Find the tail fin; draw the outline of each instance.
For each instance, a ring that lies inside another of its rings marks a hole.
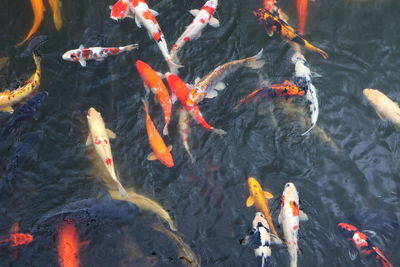
[[[141,100],[144,105],[144,108],[147,115],[148,113],[148,102],[143,98],[141,98]]]
[[[33,52],[33,57],[36,67],[36,68],[40,68],[41,57],[37,52]]]
[[[212,131],[217,134],[221,136],[226,134],[226,131],[222,130],[223,129],[218,129],[214,128]]]
[[[322,49],[316,48],[315,52],[319,53],[325,60],[328,59],[329,55],[324,51]]]
[[[122,47],[122,50],[127,51],[131,51],[135,49],[138,49],[139,47],[139,45],[137,44],[132,44]]]
[[[250,68],[254,69],[258,69],[262,68],[265,63],[265,61],[261,59],[263,51],[263,49],[261,49],[259,53],[256,55],[250,58],[248,58],[247,66]]]
[[[176,74],[178,74],[178,69],[184,67],[183,65],[177,64],[170,58],[172,57],[170,57],[166,59],[168,65],[171,73]]]
[[[122,183],[118,183],[118,189],[119,193],[122,197],[127,198],[128,196],[127,192],[126,191],[122,185],[120,184]]]
[[[163,129],[163,135],[168,135],[168,127],[169,123],[166,123]]]

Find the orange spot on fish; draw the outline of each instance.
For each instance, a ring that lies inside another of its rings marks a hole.
[[[96,145],[97,143],[97,145],[101,144],[101,140],[96,136],[94,141]]]
[[[103,142],[106,144],[108,144],[108,142],[105,138]]]
[[[160,41],[161,37],[161,35],[157,32],[153,34],[153,37],[157,42]]]
[[[145,11],[143,14],[144,19],[149,20],[150,20],[155,24],[157,25],[158,23],[153,14],[149,11]]]
[[[58,236],[58,242],[57,246],[58,256],[59,263],[61,267],[79,267],[80,263],[79,256],[79,252],[81,244],[79,238],[77,230],[72,220],[64,220],[64,221],[59,229]]]
[[[292,201],[289,203],[291,208],[292,208],[293,216],[299,216],[299,209],[297,203],[293,201]]]

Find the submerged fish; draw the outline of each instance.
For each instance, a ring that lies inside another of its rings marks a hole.
[[[166,77],[170,88],[174,95],[178,98],[182,105],[202,127],[217,134],[222,135],[227,133],[223,130],[219,129],[213,127],[206,122],[197,104],[194,104],[190,106],[187,103],[189,96],[190,92],[186,85],[176,74],[166,73]]]
[[[391,263],[378,247],[374,246],[374,245],[365,234],[356,227],[352,225],[345,223],[339,223],[338,228],[340,232],[346,240],[350,241],[353,246],[360,252],[366,256],[370,259],[372,259],[381,264],[382,267],[394,267]],[[351,257],[355,257],[354,252]]]
[[[174,61],[179,62],[178,55],[179,52],[187,42],[194,40],[200,37],[204,28],[209,24],[213,27],[219,27],[220,25],[219,21],[213,16],[218,5],[218,0],[208,0],[200,10],[196,9],[190,10],[190,13],[195,17],[191,23],[184,32],[175,43],[172,47],[171,52],[171,56]]]
[[[260,184],[255,178],[251,177],[248,180],[249,191],[250,193],[249,197],[247,198],[246,205],[248,207],[255,205],[256,210],[262,212],[267,220],[272,233],[279,238],[276,230],[273,224],[272,218],[269,210],[268,203],[268,199],[274,198],[272,194],[263,190]]]
[[[174,162],[171,154],[172,146],[167,147],[164,141],[158,132],[156,127],[151,119],[148,108],[148,103],[142,98],[146,115],[146,125],[147,133],[150,145],[153,151],[147,158],[149,160],[158,160],[166,166],[169,167],[174,167]]]
[[[19,43],[14,46],[17,47],[18,47],[25,43],[28,40],[36,33],[43,19],[45,10],[43,0],[30,0],[33,9],[34,15],[34,19],[32,27],[25,39]]]
[[[195,84],[191,90],[186,105],[192,106],[200,102],[204,97],[209,98],[215,97],[218,93],[214,89],[218,90],[222,90],[226,87],[220,83],[227,75],[237,70],[239,67],[244,66],[254,69],[259,69],[266,63],[261,59],[263,50],[261,50],[258,54],[252,57],[247,58],[233,61],[226,63],[218,67],[209,73],[201,79],[196,79]]]
[[[17,247],[21,246],[26,245],[32,242],[34,239],[33,235],[29,233],[20,233],[19,230],[19,225],[20,224],[16,223],[12,225],[10,233],[7,235],[0,236],[0,248],[7,247],[11,250],[11,256],[12,260],[16,260],[18,255]]]
[[[128,196],[124,188],[120,182],[116,174],[110,145],[109,138],[116,138],[116,134],[110,130],[105,128],[105,124],[103,119],[100,113],[95,110],[93,107],[88,110],[87,116],[90,132],[85,145],[89,145],[93,144],[98,155],[102,160],[104,165],[107,169],[110,175],[118,187],[119,193],[123,196]]]
[[[325,59],[328,59],[328,54],[321,49],[314,46],[298,34],[296,32],[294,28],[289,25],[283,20],[277,16],[273,14],[267,10],[259,7],[258,11],[254,11],[253,13],[258,19],[260,21],[264,23],[267,31],[268,36],[272,36],[276,32],[281,35],[281,37],[290,42],[293,42],[299,44],[307,49],[307,50],[318,53]]]
[[[296,0],[297,16],[298,16],[299,26],[299,33],[302,35],[304,35],[306,26],[308,11],[308,4],[309,0]]]
[[[278,219],[279,223],[282,227],[286,244],[290,255],[290,267],[296,267],[297,265],[298,240],[299,220],[304,221],[309,220],[307,216],[303,211],[299,209],[299,198],[298,193],[294,184],[289,182],[285,184],[284,189],[281,200],[281,210]]]
[[[54,24],[57,30],[60,30],[63,24],[61,13],[61,4],[60,0],[48,0],[49,3],[52,9],[53,14],[53,18]]]
[[[179,121],[178,125],[182,143],[192,162],[193,164],[195,160],[190,150],[189,140],[190,132],[190,123],[188,113],[184,108],[180,108],[179,113]]]
[[[41,57],[34,53],[33,56],[36,67],[36,71],[29,79],[25,81],[23,85],[13,91],[7,90],[0,92],[0,111],[5,112],[13,113],[12,105],[19,103],[25,99],[33,93],[38,88],[40,84],[41,72],[41,68],[40,64],[41,60]]]
[[[136,63],[136,67],[141,78],[142,78],[147,94],[151,91],[154,93],[163,110],[164,114],[165,124],[163,131],[163,135],[168,135],[168,126],[171,119],[172,106],[170,96],[166,87],[159,74],[146,63],[142,61],[138,60]]]
[[[2,70],[7,63],[9,59],[9,57],[5,56],[0,56],[0,71]]]
[[[42,106],[43,102],[47,99],[48,93],[46,92],[39,92],[25,103],[25,104],[18,109],[5,124],[0,134],[0,143],[3,141],[11,134],[17,129],[20,128],[23,123],[35,115],[38,109]]]
[[[378,90],[366,88],[363,91],[364,96],[369,102],[375,110],[380,119],[384,120],[388,120],[394,124],[395,126],[400,127],[400,109],[397,103],[388,98],[387,96]]]
[[[135,50],[133,49],[138,49],[138,44],[132,44],[127,46],[119,47],[110,47],[106,48],[100,47],[96,47],[86,48],[82,45],[77,49],[70,50],[64,53],[62,56],[63,59],[68,61],[79,62],[81,66],[86,67],[86,60],[91,60],[102,61],[110,55],[117,55],[123,52]]]
[[[59,229],[58,233],[57,244],[58,260],[61,267],[80,267],[80,258],[79,254],[80,248],[85,244],[80,241],[78,232],[75,225],[74,221],[71,219],[65,219]]]

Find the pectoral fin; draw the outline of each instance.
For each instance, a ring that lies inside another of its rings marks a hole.
[[[221,82],[218,82],[215,86],[215,90],[220,90],[218,91],[223,90],[227,87],[226,86],[225,83]]]
[[[172,145],[169,145],[168,148],[169,151],[173,150],[172,149]]]
[[[138,17],[139,16],[135,16],[135,22],[137,26],[137,27],[141,28],[142,26],[140,21]]]
[[[0,107],[0,111],[3,112],[13,113],[14,111],[12,107],[10,106],[6,106],[4,107]]]
[[[282,224],[282,212],[280,212],[278,218],[278,222],[281,226]]]
[[[254,198],[253,200],[252,196],[250,196],[247,198],[246,205],[248,207],[250,207],[254,205]]]
[[[270,193],[269,192],[263,191],[263,194],[266,199],[272,199],[273,197],[274,196]]]
[[[79,62],[82,67],[86,67],[86,61],[84,59],[80,59]]]
[[[200,10],[196,9],[191,9],[193,10],[188,11],[195,17],[199,14]]]
[[[377,114],[380,119],[385,121],[386,120],[384,116],[384,115],[377,111],[376,112]]]
[[[174,104],[177,100],[177,96],[173,93],[172,92],[171,99],[171,103]]]
[[[210,26],[215,27],[215,28],[220,26],[220,24],[219,20],[214,17],[212,17],[209,21]]]
[[[205,98],[209,98],[208,99],[216,97],[218,94],[219,93],[215,90],[212,90],[208,92],[205,96]]]
[[[152,16],[156,16],[155,17],[159,15],[160,14],[156,11],[152,9],[150,9],[150,12],[154,15]]]
[[[271,237],[271,243],[274,244],[278,245],[283,244],[282,240],[278,237],[275,235],[271,233],[270,235]]]
[[[117,137],[117,136],[112,130],[108,129],[106,129],[106,132],[109,138],[113,139]]]
[[[200,81],[200,77],[197,77],[195,80],[195,84],[196,84]]]
[[[147,158],[147,159],[151,161],[155,160],[159,160],[158,159],[154,153],[153,152],[149,154]]]
[[[92,142],[92,138],[90,134],[89,134],[86,140],[86,144],[85,142],[86,146],[92,145],[90,144],[94,143]]]
[[[84,48],[83,44],[81,44],[78,49],[82,49],[80,50],[84,49]]]
[[[308,216],[303,212],[305,211],[299,210],[299,220],[302,221],[307,221],[309,220]]]

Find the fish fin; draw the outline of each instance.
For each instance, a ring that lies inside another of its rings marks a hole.
[[[81,44],[78,49],[82,49],[80,50],[84,49],[84,48],[83,44]]]
[[[86,67],[86,61],[84,59],[80,59],[79,62],[82,67]]]
[[[246,206],[249,207],[253,206],[254,204],[254,200],[252,196],[249,196],[246,201]]]
[[[187,83],[186,84],[186,85],[189,90],[193,89],[194,85]]]
[[[149,154],[147,158],[147,160],[154,161],[152,160],[157,160],[158,159],[156,155],[152,152],[152,153]]]
[[[159,12],[156,11],[152,9],[150,9],[150,13],[151,12],[154,17],[155,15],[155,17],[159,15]]]
[[[176,74],[178,74],[178,69],[184,67],[183,65],[178,64],[173,61],[171,57],[167,58],[166,59],[167,63],[169,68],[171,72],[171,73]]]
[[[377,114],[380,119],[386,121],[385,116],[384,118],[384,114],[383,116],[380,112],[376,111]]]
[[[137,26],[137,27],[141,28],[142,26],[140,21],[139,20],[138,16],[133,17],[135,18],[135,22]],[[154,38],[152,36],[149,37]]]
[[[220,24],[219,20],[214,17],[210,17],[212,18],[209,20],[209,25],[215,28],[219,27],[220,25]]]
[[[266,191],[263,191],[263,196],[267,199],[272,199],[274,196],[270,193]]]
[[[244,246],[246,246],[250,243],[250,239],[249,235],[248,235],[243,238],[244,239],[239,240],[240,244]]]
[[[10,254],[11,260],[14,261],[18,258],[18,252],[17,248],[12,248]]]
[[[299,210],[299,220],[302,221],[308,221],[309,219],[305,212],[301,210]]]
[[[278,222],[281,226],[282,224],[282,212],[280,212],[278,218]]]
[[[14,223],[11,228],[10,233],[14,234],[19,232],[19,223]]]
[[[84,242],[80,242],[79,245],[80,248],[84,247],[90,244],[90,241],[82,241]]]
[[[195,84],[196,84],[200,81],[200,77],[197,77],[195,80]]]
[[[216,97],[218,94],[219,93],[215,90],[212,90],[208,92],[205,96],[205,98],[211,99],[212,98]]]
[[[357,257],[358,255],[358,251],[356,249],[352,249],[350,250],[349,251],[349,255],[351,260],[354,261]]]
[[[172,92],[171,99],[171,103],[174,104],[177,100],[177,96],[173,93]]]
[[[217,134],[221,136],[219,137],[221,137],[226,134],[226,131],[222,130],[223,129],[218,129],[214,128],[212,131]]]
[[[361,232],[366,233],[370,236],[368,237],[376,237],[377,235],[378,234],[374,231],[368,230],[364,230]]]
[[[168,131],[168,127],[169,123],[166,123],[163,129],[163,135],[168,135],[169,134]]]
[[[220,91],[225,89],[226,87],[225,83],[223,82],[218,82],[215,86],[215,88],[213,89]]]
[[[157,72],[157,75],[162,79],[166,78],[165,77],[165,75],[163,73],[159,72]]]
[[[3,112],[13,113],[14,111],[14,109],[10,106],[6,106],[4,107],[0,107],[0,111]]]
[[[277,236],[276,235],[271,233],[270,235],[271,237],[271,244],[274,244],[279,245],[283,244],[283,241]]]
[[[109,129],[106,129],[106,132],[109,138],[114,139],[118,136],[111,130]]]
[[[168,148],[169,151],[173,150],[172,149],[172,145],[169,145]]]
[[[105,60],[105,58],[99,58],[97,59],[96,60],[96,61],[100,61],[100,62]]]
[[[135,49],[138,49],[139,47],[139,45],[137,44],[129,44],[131,45],[127,45],[123,47],[122,47],[124,51],[131,51]]]
[[[191,14],[195,17],[199,14],[200,10],[196,9],[193,9],[189,11],[190,13]]]
[[[92,141],[91,135],[89,134],[86,140],[86,144],[85,142],[86,146],[92,145],[90,144],[94,143]]]
[[[265,61],[261,59],[263,53],[263,49],[261,49],[255,56],[251,57],[247,63],[247,66],[250,68],[254,69],[258,69],[262,68],[265,63]]]

